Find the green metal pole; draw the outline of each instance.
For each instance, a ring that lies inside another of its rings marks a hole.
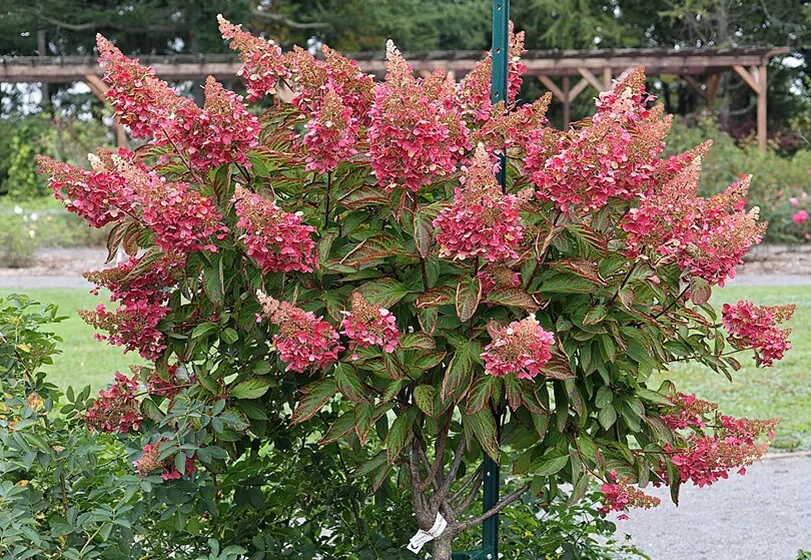
[[[506,101],[507,97],[509,6],[509,0],[493,0],[492,48],[491,52],[492,58],[491,102],[495,104],[500,101]],[[483,511],[487,512],[495,506],[499,499],[500,467],[496,462],[485,454],[483,469],[484,480],[483,499]],[[499,521],[497,513],[483,522],[483,552],[486,560],[497,560],[499,556]],[[500,158],[500,167],[498,179],[502,187],[502,191],[506,191],[506,158],[503,153]]]

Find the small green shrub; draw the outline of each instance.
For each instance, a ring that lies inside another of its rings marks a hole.
[[[0,266],[10,268],[22,268],[30,266],[35,262],[37,249],[39,245],[35,224],[22,215],[12,214],[10,215],[0,215]]]

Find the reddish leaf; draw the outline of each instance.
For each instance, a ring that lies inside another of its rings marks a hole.
[[[574,377],[567,359],[557,356],[553,356],[541,369],[541,374],[548,378],[562,380],[572,378]]]
[[[360,243],[353,249],[341,260],[341,264],[352,267],[360,267],[374,263],[391,256],[399,254],[401,246],[397,239],[390,235],[384,234],[379,234],[368,238]]]
[[[356,291],[362,295],[368,302],[376,306],[390,308],[400,301],[408,292],[405,286],[393,279],[389,278],[381,278],[362,285]]]
[[[581,278],[585,279],[593,283],[603,287],[607,285],[605,281],[600,277],[598,267],[595,262],[585,260],[569,259],[562,259],[551,263],[548,265],[554,269],[570,272]]]
[[[453,304],[456,292],[452,286],[442,286],[432,289],[419,296],[416,301],[416,306],[418,309],[422,309],[430,307]]]
[[[327,401],[338,392],[338,388],[334,380],[329,379],[315,382],[304,389],[305,393],[300,400],[292,416],[291,421],[294,424],[303,422],[313,417]]]
[[[489,293],[486,299],[487,303],[519,308],[531,311],[539,309],[540,305],[531,295],[522,289],[518,288],[496,288]]]
[[[709,283],[701,277],[692,277],[690,281],[690,299],[697,305],[701,305],[708,302],[712,294],[712,289]]]
[[[481,283],[478,278],[466,278],[457,285],[455,303],[457,314],[461,322],[465,322],[472,318],[480,302],[482,290]]]
[[[430,250],[434,240],[434,227],[432,223],[433,217],[425,212],[419,211],[414,216],[414,238],[417,249],[422,258],[426,258],[430,255]]]

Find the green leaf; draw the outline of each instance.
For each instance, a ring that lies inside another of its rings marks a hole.
[[[519,288],[495,288],[487,295],[486,302],[509,307],[514,307],[530,311],[536,310],[540,308],[539,303],[527,292]]]
[[[487,455],[495,461],[498,461],[500,452],[498,440],[495,420],[490,410],[487,408],[476,414],[472,415],[463,415],[462,420],[471,430]]]
[[[384,278],[372,281],[361,286],[356,290],[370,303],[376,306],[388,308],[392,307],[408,294],[407,288],[402,284],[391,278]]]
[[[222,331],[220,336],[222,340],[228,344],[233,344],[237,342],[239,338],[239,336],[236,330],[232,328],[228,327]]]
[[[266,393],[270,386],[270,382],[264,379],[248,379],[237,384],[230,392],[231,396],[238,399],[255,399],[260,397]]]
[[[193,339],[199,338],[218,330],[218,324],[211,322],[205,322],[200,324],[199,324],[192,330],[191,337]]]
[[[430,350],[434,349],[436,344],[434,338],[423,332],[416,332],[402,336],[400,340],[400,347],[406,350],[411,349],[417,349]]]
[[[475,341],[468,341],[458,347],[446,371],[441,390],[441,398],[445,401],[451,396],[456,395],[460,389],[465,388],[470,384],[475,361],[481,352],[481,346]]]
[[[511,409],[514,411],[520,408],[523,403],[523,388],[519,379],[515,375],[511,374],[505,377],[504,379],[507,401]]]
[[[365,388],[353,367],[344,363],[338,363],[335,369],[335,377],[340,392],[350,400],[355,403],[368,402],[368,398],[365,394]]]
[[[583,325],[595,325],[603,321],[607,314],[607,308],[603,305],[598,305],[591,308],[588,312],[583,319]]]
[[[305,393],[300,400],[292,416],[291,421],[294,424],[303,422],[313,417],[327,401],[337,393],[338,389],[334,380],[322,380],[309,385],[305,389]]]
[[[637,397],[644,400],[658,404],[664,406],[668,406],[672,405],[672,401],[665,396],[657,392],[644,388],[637,388],[634,392]]]
[[[388,463],[392,464],[402,452],[405,447],[410,443],[413,437],[413,424],[416,417],[417,408],[409,408],[402,414],[396,418],[389,430],[386,441],[386,451]]]
[[[460,321],[465,322],[472,318],[480,302],[482,289],[480,280],[477,278],[466,278],[457,285],[455,302],[456,310]]]
[[[326,264],[329,260],[330,255],[333,243],[338,238],[338,232],[334,230],[326,232],[322,235],[318,245],[319,257],[319,263]]]
[[[465,409],[465,413],[469,415],[480,413],[486,407],[488,402],[492,396],[494,391],[496,382],[498,378],[486,374],[478,377],[474,382],[468,392]]]
[[[341,264],[352,267],[362,267],[371,265],[379,262],[388,257],[400,254],[402,245],[395,237],[387,234],[379,234],[368,238],[360,243],[353,249],[341,260]]]
[[[607,406],[601,409],[598,414],[598,420],[603,429],[608,430],[612,426],[613,426],[617,419],[617,415],[615,409],[611,406]]]
[[[601,409],[613,402],[614,395],[612,390],[607,386],[603,385],[598,389],[596,397],[595,404],[597,408]]]
[[[420,385],[415,388],[413,393],[414,401],[418,408],[431,418],[434,414],[434,403],[436,395],[436,389],[430,385]]]
[[[446,353],[441,351],[423,351],[410,362],[410,367],[421,371],[426,371],[440,364],[444,358]]]
[[[204,268],[204,285],[205,293],[212,302],[219,307],[223,305],[224,301],[224,282],[222,257],[218,254],[211,267]]]
[[[550,476],[555,474],[562,470],[569,462],[570,456],[567,454],[562,456],[556,455],[545,455],[533,464],[531,471],[538,476]]]

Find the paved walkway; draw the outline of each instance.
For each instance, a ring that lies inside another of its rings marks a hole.
[[[775,455],[751,467],[745,476],[734,475],[709,487],[683,486],[678,508],[671,503],[666,489],[648,489],[662,499],[662,505],[652,510],[631,510],[629,520],[618,522],[618,532],[632,535],[631,541],[654,560],[796,560],[798,549],[811,550],[811,456],[782,457]]]

